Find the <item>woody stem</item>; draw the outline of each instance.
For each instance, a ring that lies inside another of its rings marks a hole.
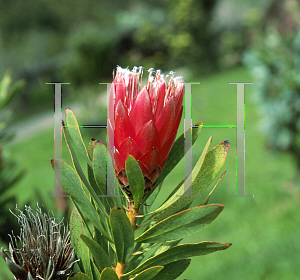
[[[136,225],[137,217],[136,217],[138,214],[139,208],[134,208],[134,202],[130,202],[127,214],[127,216],[134,231],[136,229]],[[123,264],[118,262],[116,267],[115,270],[118,276],[118,279],[121,280],[126,264]]]

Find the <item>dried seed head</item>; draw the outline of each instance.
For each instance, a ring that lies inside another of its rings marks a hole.
[[[5,250],[1,249],[1,254],[9,268],[17,280],[32,280],[36,279],[43,280],[64,280],[72,274],[72,269],[75,262],[75,254],[71,244],[70,233],[67,226],[62,223],[62,221],[58,222],[52,215],[43,213],[38,206],[35,212],[29,206],[25,206],[26,216],[22,211],[17,208],[19,215],[12,214],[17,217],[20,225],[20,235],[16,238],[13,233],[10,237],[9,249]],[[11,253],[9,258],[7,252]]]

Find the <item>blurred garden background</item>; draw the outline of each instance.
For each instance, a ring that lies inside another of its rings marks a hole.
[[[63,217],[67,220],[73,205],[69,202],[69,207],[58,204],[55,198],[49,196],[54,195],[54,175],[49,161],[54,155],[54,86],[44,84],[48,82],[63,82],[72,84],[62,86],[62,112],[68,105],[74,112],[80,125],[93,125],[106,124],[106,87],[98,83],[112,82],[112,73],[117,65],[123,67],[144,66],[144,78],[149,68],[160,69],[165,75],[172,70],[183,77],[185,82],[201,82],[192,87],[192,112],[193,124],[203,120],[204,124],[200,137],[193,147],[193,162],[197,161],[209,136],[213,135],[212,147],[224,140],[230,140],[231,146],[224,169],[228,172],[215,191],[210,202],[223,204],[225,209],[216,221],[196,236],[183,240],[187,242],[213,241],[234,243],[228,250],[205,256],[193,258],[190,267],[178,279],[196,280],[201,279],[298,279],[300,258],[300,217],[299,213],[300,195],[300,5],[297,0],[164,0],[64,1],[44,0],[16,1],[0,0],[0,247],[8,248],[9,232],[19,234],[17,220],[8,210],[15,211],[16,203],[19,209],[24,209],[25,204],[35,208],[37,203],[54,212],[57,217]],[[236,193],[236,128],[204,127],[236,125],[236,87],[228,82],[254,82],[245,88],[245,193],[254,197],[228,197]],[[165,181],[157,206],[183,177],[183,162]],[[81,128],[86,146],[92,137],[106,142],[106,128]],[[0,279],[8,280],[13,278],[4,262],[0,259]],[[62,158],[70,163],[71,159],[63,138],[62,143]],[[183,119],[179,129],[179,136],[183,131]]]

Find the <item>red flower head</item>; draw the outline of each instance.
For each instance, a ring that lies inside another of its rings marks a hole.
[[[160,175],[163,168],[166,162],[171,148],[175,140],[183,109],[184,83],[180,77],[174,78],[172,72],[165,78],[158,69],[153,77],[153,69],[149,70],[148,84],[141,89],[142,77],[142,67],[138,68],[134,67],[132,71],[118,67],[110,90],[108,120],[108,132],[109,144],[111,153],[114,152],[114,167],[120,183],[125,191],[131,195],[125,170],[125,161],[130,154],[137,160],[144,176],[145,184],[145,194],[152,188]]]

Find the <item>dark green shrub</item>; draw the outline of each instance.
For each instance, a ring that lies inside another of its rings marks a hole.
[[[300,24],[300,12],[298,3],[295,1],[274,1],[270,8],[264,16],[255,18],[259,19],[253,23],[251,30],[253,41],[252,47],[245,53],[245,62],[252,72],[254,77],[255,99],[262,117],[261,122],[261,129],[267,136],[267,146],[274,150],[287,152],[291,154],[295,160],[298,170],[300,170]]]
[[[18,230],[18,225],[17,221],[8,216],[9,215],[8,208],[14,209],[16,205],[16,196],[11,194],[11,190],[22,177],[24,175],[24,171],[20,171],[17,166],[17,164],[6,152],[5,147],[5,143],[12,139],[12,134],[8,133],[6,129],[7,123],[7,119],[10,114],[6,107],[7,105],[19,91],[23,87],[24,83],[23,81],[19,81],[14,84],[12,84],[10,73],[6,72],[3,78],[0,82],[0,152],[0,220],[0,238],[6,242],[10,240],[8,234],[13,230]]]

